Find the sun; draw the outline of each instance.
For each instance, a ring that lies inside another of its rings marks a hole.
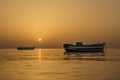
[[[38,41],[42,41],[41,37],[40,39],[39,37]]]

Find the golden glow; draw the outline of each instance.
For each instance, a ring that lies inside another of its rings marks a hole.
[[[92,43],[100,41],[101,42],[106,42],[111,46],[116,47],[120,47],[120,44],[118,44],[120,40],[119,34],[120,26],[120,0],[0,0],[0,48],[7,47],[16,47],[21,45],[28,46],[32,46],[36,44],[38,42],[41,48],[42,47],[62,47],[63,42],[64,43],[74,43],[77,41],[82,41],[86,43]]]
[[[37,40],[41,42],[43,40],[40,38]]]

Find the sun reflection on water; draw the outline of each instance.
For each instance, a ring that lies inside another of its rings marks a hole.
[[[38,56],[38,60],[42,60],[41,57],[41,49],[39,49]]]

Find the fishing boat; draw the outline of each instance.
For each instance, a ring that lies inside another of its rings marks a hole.
[[[34,47],[17,47],[17,50],[34,50],[36,48]]]
[[[76,42],[76,45],[70,44],[63,44],[63,46],[66,52],[104,52],[105,44],[106,43],[99,43],[87,45],[85,45],[81,42]]]

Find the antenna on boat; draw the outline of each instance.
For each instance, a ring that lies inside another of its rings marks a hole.
[[[107,50],[106,44],[107,43],[103,42],[104,48],[104,53],[106,53],[106,48]]]

